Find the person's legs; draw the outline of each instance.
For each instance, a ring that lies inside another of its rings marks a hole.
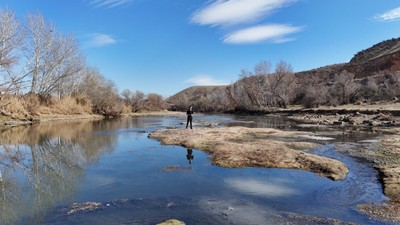
[[[190,129],[192,129],[192,117],[190,115]]]
[[[188,115],[187,120],[186,129],[187,129],[190,121],[190,117]]]

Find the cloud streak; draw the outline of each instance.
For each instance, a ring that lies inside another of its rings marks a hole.
[[[276,11],[276,10],[298,1],[299,0],[213,0],[212,2],[195,12],[191,18],[191,22],[199,25],[216,26],[221,26],[227,28],[232,28],[236,29],[244,24],[253,24],[253,26],[236,30],[232,30],[222,38],[223,42],[227,44],[253,44],[266,41],[274,44],[288,42],[296,39],[287,35],[289,35],[303,30],[303,27],[284,24],[272,24],[256,25],[262,20]]]
[[[112,8],[124,5],[127,5],[134,1],[132,0],[90,0],[90,4],[94,7],[101,7]]]
[[[102,47],[112,45],[117,43],[117,42],[114,38],[107,34],[97,33],[89,35],[89,39],[86,43],[86,46],[93,48]]]
[[[211,86],[222,85],[226,85],[229,83],[224,81],[214,79],[210,76],[206,75],[198,75],[194,77],[186,80],[184,83],[189,83],[195,86]]]
[[[385,13],[376,15],[374,18],[381,21],[393,21],[400,20],[400,7],[396,8],[395,8],[386,12]]]
[[[300,31],[304,28],[301,27],[281,24],[273,24],[269,25],[263,25],[255,26],[236,31],[226,35],[224,39],[224,43],[233,44],[238,44],[255,43],[265,41],[271,41],[274,43],[281,43],[291,41],[295,39],[291,38],[288,38],[287,35],[295,33]]]
[[[198,24],[203,25],[210,25],[214,26],[219,25],[231,25],[243,23],[252,22],[257,20],[274,12],[275,10],[285,6],[295,1],[296,0],[217,0],[212,3],[199,10],[192,15],[191,21]]]

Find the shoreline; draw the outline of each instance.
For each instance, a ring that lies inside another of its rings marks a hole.
[[[357,207],[360,212],[380,220],[395,222],[400,222],[400,187],[400,165],[400,160],[393,162],[393,158],[400,159],[400,131],[399,122],[400,118],[382,113],[367,115],[359,113],[353,113],[348,115],[337,114],[331,115],[316,115],[304,114],[298,115],[298,118],[288,117],[306,123],[316,124],[326,126],[332,125],[337,128],[333,122],[337,121],[341,122],[340,126],[354,126],[371,127],[376,131],[385,135],[376,143],[371,143],[367,146],[367,150],[352,155],[347,152],[350,156],[361,157],[373,162],[375,168],[379,173],[380,181],[382,185],[384,193],[390,199],[382,203],[361,204]],[[228,149],[237,149],[237,144],[241,144],[246,141],[252,143],[264,139],[269,139],[269,142],[260,143],[259,147],[249,150],[255,150],[256,154],[246,153],[229,155],[226,151],[221,151],[218,155],[210,150],[205,150],[213,155],[212,157],[213,163],[225,167],[240,167],[244,166],[261,167],[271,167],[271,164],[265,163],[260,160],[260,147],[268,145],[275,146],[278,150],[284,149],[287,154],[286,149],[303,152],[306,154],[294,155],[294,160],[289,159],[286,163],[296,165],[293,167],[282,166],[277,168],[290,168],[308,170],[324,176],[334,180],[344,179],[343,171],[338,175],[335,170],[330,171],[328,170],[333,164],[322,162],[320,158],[311,159],[306,150],[313,148],[314,140],[303,140],[310,133],[294,131],[290,134],[280,130],[271,129],[267,130],[259,130],[251,128],[235,140],[236,131],[227,136],[234,141],[232,142]],[[4,121],[13,121],[5,116],[0,116],[0,132],[11,127],[16,126],[30,125],[36,123],[45,123],[59,121],[99,120],[106,119],[102,116],[93,114],[83,115],[50,115],[40,115],[37,120],[31,121],[20,121],[13,125],[5,125]],[[194,148],[202,150],[200,146],[207,149],[211,149],[214,144],[200,142],[190,143],[191,136],[186,141],[179,138],[186,137],[188,133],[197,136],[203,136],[195,133],[201,129],[205,130],[210,129],[214,136],[219,136],[213,139],[209,138],[209,140],[216,141],[221,135],[214,132],[216,128],[197,128],[193,130],[177,129],[166,129],[172,131],[177,130],[182,132],[177,137],[173,136],[176,140],[171,144]],[[157,111],[153,112],[147,112],[126,114],[122,117],[159,116],[187,117],[185,112],[167,111]],[[273,163],[286,160],[274,158],[274,154],[268,153],[261,151],[261,155],[271,157]],[[372,124],[362,123],[365,120],[372,120],[377,122]],[[282,143],[276,142],[281,138],[287,139],[286,143]],[[391,125],[387,127],[386,121],[396,121]],[[245,163],[239,163],[240,159],[246,161]],[[230,160],[234,163],[233,164],[225,163]],[[324,125],[324,121],[331,121]],[[296,140],[296,137],[301,137],[302,139]],[[388,129],[383,131],[384,127]]]

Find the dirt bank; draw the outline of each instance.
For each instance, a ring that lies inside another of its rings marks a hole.
[[[375,168],[379,171],[384,193],[384,194],[391,199],[381,204],[367,204],[359,205],[359,210],[364,213],[379,219],[400,223],[400,135],[392,135],[385,137],[376,144],[371,146],[364,157],[372,158],[375,163]]]
[[[302,150],[314,148],[316,144],[304,141],[305,138],[313,136],[303,132],[292,132],[266,128],[224,127],[226,128],[209,128],[183,129],[172,129],[160,130],[149,134],[149,137],[158,140],[162,143],[168,145],[177,145],[202,150],[211,153],[213,163],[223,167],[257,167],[280,168],[299,169],[314,172],[334,180],[344,179],[348,172],[347,167],[342,163],[336,160],[304,152]]]

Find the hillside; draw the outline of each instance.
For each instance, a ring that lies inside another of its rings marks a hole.
[[[294,77],[283,78],[284,74],[257,75],[254,71],[247,79],[240,79],[230,86],[196,86],[188,88],[172,96],[168,100],[174,110],[183,110],[190,104],[203,111],[216,111],[257,110],[272,107],[286,107],[286,105],[301,104],[307,107],[322,105],[337,105],[358,102],[368,102],[385,101],[400,98],[400,38],[395,38],[383,41],[357,53],[349,62],[325,66],[311,70],[294,73]]]
[[[202,101],[202,99],[206,99],[210,97],[211,94],[226,89],[227,85],[221,85],[217,86],[193,86],[183,90],[168,98],[167,101],[170,105],[172,110],[185,110],[189,105],[193,105],[195,103],[199,104],[198,103]]]
[[[354,74],[356,78],[362,78],[375,75],[378,75],[383,72],[394,71],[400,71],[400,38],[394,38],[392,39],[383,41],[357,53],[355,55],[348,63],[330,65],[308,71],[304,71],[296,73],[297,76],[308,75],[318,75],[324,78],[328,78],[345,70]]]

